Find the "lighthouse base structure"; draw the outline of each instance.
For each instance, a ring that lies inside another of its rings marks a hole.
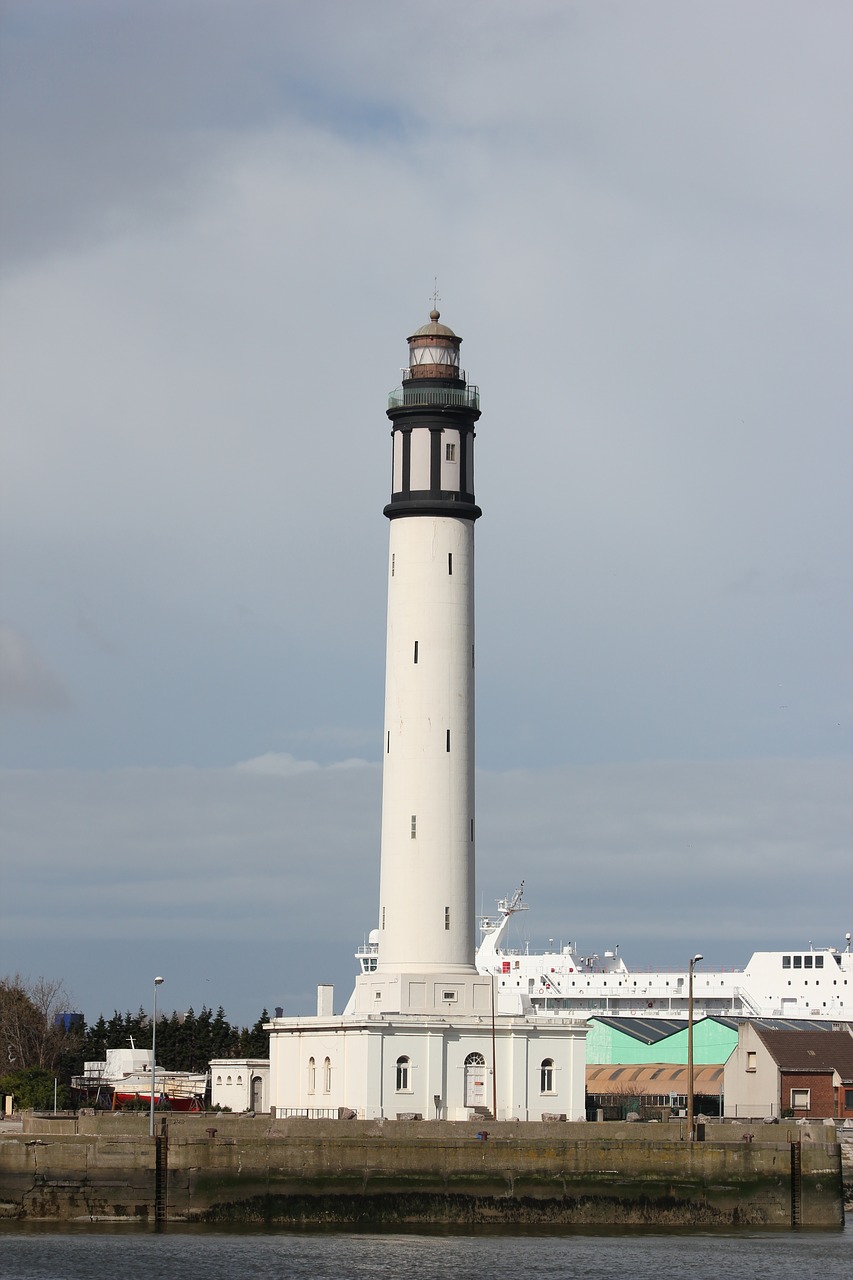
[[[273,1019],[270,1023],[270,1104],[275,1116],[339,1117],[355,1116],[360,1119],[526,1120],[585,1119],[585,1025],[568,1019],[499,1015],[493,1023],[489,1011],[468,1015],[456,1013],[408,1014],[381,1013]]]

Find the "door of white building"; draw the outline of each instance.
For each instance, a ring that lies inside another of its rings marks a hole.
[[[484,1056],[478,1052],[472,1052],[466,1057],[464,1065],[465,1075],[465,1087],[464,1094],[466,1107],[481,1107],[486,1105],[486,1068]]]

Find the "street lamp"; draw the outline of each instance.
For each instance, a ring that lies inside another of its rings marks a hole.
[[[693,1056],[693,996],[694,968],[695,964],[703,959],[702,954],[695,954],[689,962],[688,1016],[687,1057],[688,1090],[687,1101],[687,1115],[689,1130],[689,1140],[693,1140],[695,1132],[693,1112],[694,1108],[694,1079]]]
[[[165,981],[162,976],[157,976],[154,980],[152,1031],[151,1089],[150,1106],[150,1136],[154,1138],[155,1085],[156,1077],[156,1049],[157,987]]]

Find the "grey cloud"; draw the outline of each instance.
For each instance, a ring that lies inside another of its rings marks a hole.
[[[172,963],[171,994],[179,1007],[225,997],[241,1003],[234,1016],[249,1017],[254,1005],[280,1003],[280,993],[309,1009],[314,982],[329,979],[345,994],[354,974],[353,950],[377,921],[380,768],[319,768],[292,760],[280,773],[245,770],[126,770],[109,773],[4,773],[5,866],[16,892],[4,898],[0,968],[47,971],[64,957],[61,971],[89,1012],[132,1004],[141,969],[165,949]],[[850,886],[849,841],[853,818],[845,765],[832,761],[777,761],[606,766],[478,774],[478,894],[485,910],[524,878],[531,910],[521,921],[533,946],[561,937],[592,951],[618,942],[633,965],[677,964],[697,939],[718,963],[743,963],[754,947],[837,940],[849,924],[817,892],[805,898],[789,891],[806,866],[819,866],[837,901]],[[111,962],[87,977],[90,956],[106,954]],[[200,973],[212,977],[212,993],[199,980]]]
[[[809,758],[828,776],[850,748],[850,310],[849,5],[585,5],[472,1],[454,14],[454,40],[425,7],[410,2],[285,6],[182,3],[44,5],[7,4],[0,39],[7,280],[2,325],[4,610],[74,696],[74,716],[17,716],[2,757],[16,772],[16,821],[57,902],[67,892],[81,996],[107,1003],[92,937],[126,915],[138,940],[121,964],[187,967],[185,1004],[202,963],[243,1000],[246,947],[296,1001],[321,973],[351,974],[350,950],[375,917],[379,764],[328,767],[345,755],[380,760],[389,458],[385,400],[438,274],[442,315],[464,337],[463,360],[484,399],[477,446],[478,740],[485,905],[527,859],[536,921],[555,882],[572,889],[537,937],[572,928],[579,900],[589,922],[646,946],[649,923],[680,959],[694,904],[737,944],[779,924],[800,928],[781,894],[765,914],[755,905],[810,848],[802,827],[814,826],[814,858],[837,871],[843,819],[829,793],[807,804]],[[15,861],[36,939],[48,917],[24,861]]]

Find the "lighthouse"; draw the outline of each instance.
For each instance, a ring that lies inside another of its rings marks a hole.
[[[433,309],[427,322],[408,338],[409,357],[401,388],[391,393],[387,413],[392,425],[392,494],[384,513],[390,521],[384,731],[378,972],[475,973],[474,902],[474,525],[481,512],[474,499],[474,428],[480,416],[478,387],[469,385],[460,363],[460,340]]]
[[[584,1025],[556,1015],[535,1019],[526,983],[506,959],[498,1008],[495,974],[478,972],[475,961],[474,637],[474,528],[481,513],[474,494],[474,442],[480,412],[478,387],[469,384],[460,363],[461,340],[433,308],[426,323],[410,335],[402,385],[390,393],[386,410],[391,426],[391,495],[383,511],[389,522],[379,903],[377,925],[357,953],[361,969],[343,1013],[335,1015],[333,989],[319,985],[316,1016],[280,1014],[270,1021],[269,1103],[276,1115],[463,1120],[487,1116],[523,1120],[556,1115],[584,1116]]]

